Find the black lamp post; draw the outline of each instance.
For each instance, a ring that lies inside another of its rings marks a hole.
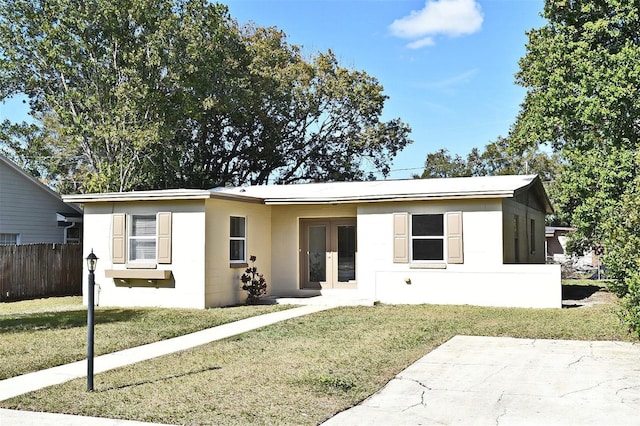
[[[87,324],[88,332],[87,355],[87,391],[93,391],[93,374],[94,352],[94,304],[95,282],[95,278],[94,273],[96,269],[98,259],[91,249],[91,253],[86,257],[89,274],[88,279],[88,303]]]

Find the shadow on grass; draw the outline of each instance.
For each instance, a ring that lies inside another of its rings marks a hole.
[[[7,318],[0,318],[0,334],[29,331],[63,329],[67,329],[79,327],[85,327],[87,323],[87,310],[78,310],[74,311],[37,313],[22,315],[18,315]],[[105,310],[100,310],[95,312],[95,324],[129,321],[143,314],[143,311],[139,311],[130,309],[109,309]]]
[[[162,377],[155,379],[147,380],[118,386],[110,387],[103,389],[98,389],[97,392],[106,392],[114,390],[119,390],[149,384],[159,383],[160,382],[203,373],[208,371],[212,371],[221,369],[223,367],[217,366],[211,366],[178,374]]]
[[[563,300],[578,300],[585,299],[591,296],[598,291],[599,291],[603,288],[597,285],[562,285],[562,296]]]

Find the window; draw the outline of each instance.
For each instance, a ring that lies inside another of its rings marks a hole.
[[[451,211],[446,213],[436,214],[410,214],[406,212],[393,213],[393,263],[416,263],[416,268],[430,267],[441,268],[448,264],[464,264],[463,225],[463,211]]]
[[[81,230],[79,227],[75,227],[75,224],[74,227],[69,228],[65,228],[65,242],[71,244],[79,244],[81,241]]]
[[[515,263],[519,262],[520,258],[520,243],[519,238],[520,230],[519,221],[519,217],[518,215],[514,215],[513,220],[514,220],[513,225],[514,245],[514,249]],[[526,248],[526,243],[525,246]]]
[[[230,261],[233,263],[246,263],[246,218],[242,217],[232,216],[230,219]]]
[[[155,263],[156,259],[156,215],[132,215],[129,230],[129,262]]]
[[[128,264],[127,267],[140,268],[162,264],[172,264],[172,212],[160,212],[156,214],[136,215],[128,215],[124,213],[112,213],[111,246],[112,263],[117,264]]]
[[[419,214],[411,216],[411,261],[444,261],[444,214]]]
[[[0,233],[0,245],[14,245],[19,244],[19,234],[5,233]]]
[[[535,223],[535,219],[531,219],[530,222],[530,252],[531,254],[535,254],[536,250],[536,242]]]

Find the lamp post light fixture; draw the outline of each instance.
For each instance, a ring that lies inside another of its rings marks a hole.
[[[88,331],[87,352],[87,391],[93,391],[93,381],[94,345],[94,304],[95,282],[95,277],[94,273],[96,269],[98,257],[94,254],[92,249],[90,254],[86,258],[89,273],[88,280],[88,301],[87,324]]]

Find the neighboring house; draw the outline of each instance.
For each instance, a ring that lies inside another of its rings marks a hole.
[[[545,215],[553,212],[539,177],[531,175],[463,178],[255,186],[206,190],[165,190],[64,196],[65,201],[84,204],[84,252],[93,250],[100,259],[96,273],[100,305],[189,307],[201,308],[242,303],[245,297],[239,279],[251,255],[257,256],[256,267],[266,276],[271,296],[305,297],[330,294],[389,303],[420,303],[536,307],[561,307],[560,266],[545,264]]]
[[[545,229],[546,249],[547,261],[557,263],[568,263],[577,270],[592,271],[599,266],[601,266],[599,256],[593,250],[580,255],[571,254],[567,250],[567,244],[570,238],[570,234],[577,229],[570,227],[548,226]]]
[[[574,227],[545,226],[545,240],[547,261],[557,262],[561,263],[569,260],[571,256],[567,253],[567,245],[569,238],[568,234],[575,231]]]
[[[82,234],[82,210],[76,205],[65,203],[57,193],[28,174],[18,166],[0,153],[0,244],[63,243],[80,243]]]

